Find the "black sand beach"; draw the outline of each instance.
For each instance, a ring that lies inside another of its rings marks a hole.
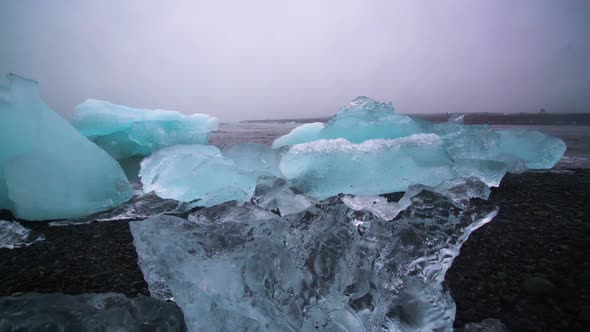
[[[590,196],[590,170],[579,169],[561,172],[529,172],[517,175],[507,175],[499,188],[494,189],[490,201],[500,206],[500,212],[495,219],[472,234],[448,273],[446,279],[457,305],[456,327],[461,327],[467,322],[478,322],[486,318],[499,318],[513,331],[586,331],[590,323],[590,224],[588,220]],[[51,227],[45,222],[22,222],[23,225],[45,235],[46,240],[25,248],[10,250],[0,248],[0,296],[17,296],[26,292],[78,294],[92,292],[119,292],[131,296],[139,294],[148,295],[147,285],[137,264],[137,257],[126,220],[65,227]],[[9,215],[0,213],[0,219],[10,219]]]

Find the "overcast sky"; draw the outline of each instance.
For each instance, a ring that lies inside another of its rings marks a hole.
[[[45,100],[58,112],[69,118],[76,105],[88,98],[102,99],[130,106],[176,110],[188,113],[208,113],[226,121],[271,118],[296,118],[331,115],[342,105],[359,95],[392,102],[400,113],[470,112],[536,112],[542,107],[551,112],[590,112],[590,0],[476,0],[391,1],[349,0],[267,0],[121,1],[117,0],[71,1],[0,0],[0,73],[12,72],[39,81]]]

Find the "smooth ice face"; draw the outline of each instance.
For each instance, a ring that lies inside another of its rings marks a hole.
[[[324,129],[324,124],[320,122],[311,123],[303,124],[295,128],[288,134],[280,137],[275,140],[272,145],[273,148],[279,148],[283,146],[303,143],[315,140],[320,139],[322,130]]]
[[[337,113],[325,126],[321,123],[305,124],[296,128],[292,132],[277,139],[273,144],[273,149],[286,145],[293,145],[323,139],[343,138],[353,143],[359,143],[373,139],[392,139],[424,132],[420,123],[407,116],[396,114],[391,103],[383,103],[375,101],[367,97],[358,97],[346,106],[340,109]]]
[[[122,159],[137,155],[146,156],[161,148],[181,144],[207,144],[210,132],[218,129],[218,120],[206,114],[198,114],[186,115],[173,111],[140,109],[114,104],[104,101],[90,99],[76,107],[73,118],[73,125],[83,134],[117,159]]]
[[[95,294],[68,295],[60,294],[27,294],[16,297],[0,297],[0,330],[7,331],[126,331],[130,332],[151,331],[186,331],[182,313],[174,303],[168,303],[144,296],[128,298],[121,294],[111,293]]]
[[[351,143],[343,139],[321,140],[292,146],[283,156],[280,163],[280,170],[293,186],[301,192],[321,200],[340,193],[360,195],[374,195],[402,191],[414,184],[437,185],[443,181],[463,176],[486,175],[482,180],[490,179],[489,185],[493,185],[499,176],[500,180],[506,170],[501,167],[497,169],[488,163],[477,163],[478,169],[474,170],[463,163],[453,163],[443,146],[443,142],[434,134],[422,134],[391,140],[371,140],[358,144]]]
[[[141,163],[140,177],[145,192],[153,191],[160,197],[186,202],[194,202],[198,205],[209,206],[232,200],[243,202],[249,201],[255,189],[258,177],[265,175],[275,176],[278,172],[277,168],[278,152],[259,144],[246,143],[233,147],[226,147],[222,153],[216,146],[204,145],[179,145],[163,149],[144,159]]]
[[[447,123],[431,125],[429,130],[435,132],[445,143],[445,148],[454,160],[469,159],[486,160],[506,163],[508,170],[543,169],[550,169],[560,160],[566,150],[567,146],[561,139],[547,135],[537,131],[521,129],[494,129],[487,126],[467,125],[449,122]]]
[[[13,249],[28,246],[36,242],[46,240],[42,234],[31,234],[31,230],[24,227],[16,222],[12,222],[8,221],[0,220],[0,248],[4,248]]]
[[[182,309],[189,331],[423,331],[430,330],[451,331],[455,312],[454,302],[442,284],[446,272],[470,233],[493,218],[498,209],[483,204],[459,205],[439,194],[424,190],[406,198],[411,203],[394,221],[386,221],[368,212],[352,210],[337,197],[319,203],[299,214],[281,217],[250,204],[239,206],[228,203],[198,211],[191,221],[169,216],[162,216],[129,223],[139,257],[139,263],[154,297],[172,297]]]
[[[36,82],[13,75],[8,75],[9,87],[0,90],[0,209],[10,209],[18,218],[34,220],[59,219],[77,217],[108,209],[118,205],[131,197],[132,191],[119,164],[105,152],[83,136],[66,121],[48,107],[40,98],[39,86]]]

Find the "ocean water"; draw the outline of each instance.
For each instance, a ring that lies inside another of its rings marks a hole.
[[[286,121],[263,121],[257,122],[253,121],[230,123],[222,123],[217,131],[211,134],[210,143],[217,146],[228,144],[234,144],[244,142],[251,142],[270,145],[276,138],[289,132],[294,128],[304,123],[319,121],[316,119],[308,119],[310,120]],[[590,168],[590,125],[507,125],[503,125],[493,125],[492,128],[500,129],[509,128],[521,128],[540,131],[547,134],[560,138],[566,142],[568,148],[563,158],[555,167],[557,169],[580,168]]]

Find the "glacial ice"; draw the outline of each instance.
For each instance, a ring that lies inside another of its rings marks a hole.
[[[173,111],[140,109],[114,104],[104,101],[90,99],[76,107],[73,119],[73,124],[79,131],[106,151],[116,159],[123,159],[138,155],[146,156],[159,149],[179,144],[207,144],[210,132],[218,129],[218,120],[206,114],[198,114],[186,115]]]
[[[223,147],[223,151],[212,145],[178,145],[163,149],[156,152],[142,161],[140,173],[141,180],[145,192],[153,191],[160,197],[186,202],[193,202],[197,205],[209,206],[232,200],[243,202],[249,201],[255,189],[258,177],[263,176],[277,176],[278,152],[260,144],[245,143],[234,146]]]
[[[367,211],[354,211],[344,204],[341,197],[334,197],[311,206],[304,212],[282,217],[249,203],[242,205],[230,202],[196,211],[190,221],[170,216],[159,216],[129,223],[141,266],[152,296],[160,299],[173,298],[183,311],[189,331],[433,331],[451,331],[455,312],[455,305],[448,291],[442,284],[446,272],[470,233],[493,218],[498,209],[480,200],[471,204],[459,204],[443,195],[426,190],[416,193],[407,193],[405,198],[410,204],[392,221],[386,221]],[[457,190],[451,184],[441,192],[452,192],[464,198],[481,191],[481,181],[472,189],[469,181],[464,181]]]
[[[367,97],[358,97],[347,106],[339,110],[335,116],[325,125],[318,123],[299,126],[290,133],[275,140],[272,147],[276,148],[287,145],[293,145],[322,140],[342,138],[351,143],[361,143],[369,140],[382,139],[393,139],[418,134],[437,134],[444,143],[444,149],[453,161],[463,159],[472,160],[476,159],[481,160],[504,162],[508,165],[508,170],[531,169],[550,169],[562,156],[566,149],[565,143],[560,139],[543,134],[537,131],[518,129],[496,129],[486,126],[462,125],[462,116],[453,116],[448,123],[434,124],[395,113],[390,103],[383,103],[375,101]]]
[[[283,154],[279,167],[282,173],[297,190],[318,199],[323,199],[341,193],[360,195],[374,195],[402,191],[414,184],[437,185],[446,180],[467,176],[477,176],[489,185],[497,185],[506,171],[505,165],[494,161],[461,160],[453,162],[444,148],[444,143],[436,134],[419,134],[401,138],[388,140],[381,139],[371,140],[356,144],[351,143],[343,139],[319,140],[292,146]]]
[[[32,234],[31,230],[24,227],[17,222],[15,222],[0,220],[0,248],[4,248],[13,249],[28,246],[36,242],[46,240],[42,234]]]
[[[425,132],[420,122],[414,120],[408,116],[395,113],[391,103],[383,103],[375,101],[367,97],[358,97],[347,106],[340,109],[336,114],[325,126],[321,123],[305,124],[294,129],[290,133],[275,140],[272,148],[277,148],[286,145],[293,145],[323,139],[343,138],[352,143],[358,143],[374,139],[395,139]]]
[[[124,331],[129,332],[152,331],[185,331],[186,327],[183,321],[183,314],[175,304],[161,301],[141,295],[134,298],[127,298],[123,294],[111,293],[96,294],[67,295],[61,294],[27,294],[16,297],[0,297],[0,331]]]
[[[15,75],[8,75],[8,86],[0,89],[0,209],[9,209],[20,219],[40,220],[70,218],[86,215],[116,206],[125,201],[132,195],[132,191],[119,164],[105,152],[83,136],[66,121],[48,107],[41,99],[37,82],[21,78]]]
[[[281,216],[302,212],[317,201],[309,196],[294,192],[285,179],[276,177],[263,176],[259,178],[252,198],[253,203],[261,207],[270,211],[274,211]]]
[[[133,197],[115,208],[79,218],[68,219],[53,221],[48,224],[51,226],[67,226],[110,221],[135,220],[144,219],[152,216],[164,214],[180,215],[188,212],[194,207],[192,204],[170,199],[165,199],[158,197],[154,192],[144,193],[141,188],[137,188]],[[134,184],[134,187],[140,187],[138,184]]]
[[[412,203],[411,199],[423,191],[429,191],[443,196],[447,198],[453,203],[463,209],[469,208],[469,201],[473,198],[488,199],[491,192],[489,187],[477,177],[463,177],[455,179],[447,180],[434,187],[419,184],[409,186],[404,195],[398,202],[390,202],[389,199],[383,196],[358,196],[346,195],[341,198],[342,202],[352,209],[359,211],[367,211],[384,220],[392,220],[401,212],[409,207]]]

